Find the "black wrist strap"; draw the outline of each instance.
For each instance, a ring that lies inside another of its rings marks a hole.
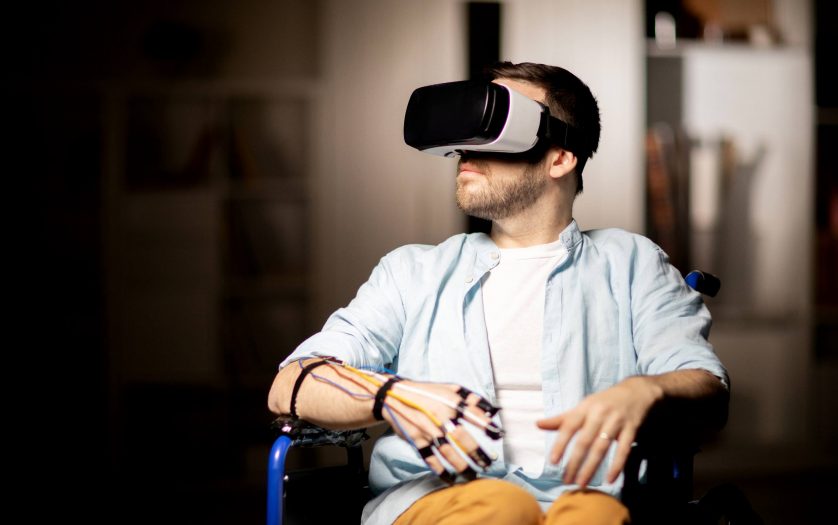
[[[319,366],[328,364],[329,360],[321,360],[305,365],[296,380],[292,392],[290,406],[291,415],[296,418],[299,417],[296,408],[296,400],[298,392],[302,384],[304,379],[310,371]]]
[[[375,396],[375,400],[373,408],[373,415],[376,420],[383,420],[382,410],[383,408],[385,398],[387,393],[393,385],[395,383],[402,379],[394,375],[380,387]]]

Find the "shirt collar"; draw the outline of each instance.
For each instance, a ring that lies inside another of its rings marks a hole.
[[[500,255],[499,249],[492,239],[486,233],[474,233],[468,235],[468,241],[475,252],[475,260],[471,277],[477,280],[481,275],[495,267],[498,264]],[[570,223],[560,234],[559,238],[570,256],[582,240],[582,235],[574,218]]]

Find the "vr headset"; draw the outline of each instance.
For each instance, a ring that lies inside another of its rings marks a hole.
[[[574,153],[581,163],[590,156],[590,150],[584,145],[579,131],[558,118],[551,116],[547,107],[501,84],[482,81],[459,81],[420,87],[412,93],[407,106],[404,123],[404,140],[408,145],[425,153],[447,157],[457,156],[467,152],[487,152],[503,154],[527,154],[545,146],[555,145]]]

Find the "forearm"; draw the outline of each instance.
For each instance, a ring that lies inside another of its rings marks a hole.
[[[727,420],[729,393],[719,378],[705,370],[695,369],[685,369],[658,375],[638,376],[628,379],[644,382],[647,388],[651,389],[657,401],[650,416],[655,417],[659,414],[664,421],[675,421],[694,430],[716,431],[722,428]]]
[[[375,386],[342,370],[335,369],[328,364],[314,369],[306,375],[299,388],[295,401],[297,416],[309,422],[327,428],[336,430],[368,427],[380,423],[372,417],[373,399],[376,390]],[[299,361],[286,366],[276,375],[268,396],[268,409],[275,414],[291,414],[292,392],[296,381],[302,370]],[[307,359],[302,361],[303,366],[320,359]]]

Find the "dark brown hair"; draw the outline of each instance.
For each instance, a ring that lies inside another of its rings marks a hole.
[[[552,115],[575,127],[582,135],[587,151],[581,152],[574,152],[577,156],[576,174],[577,178],[577,194],[583,190],[582,172],[587,161],[597,149],[601,132],[599,108],[596,100],[589,88],[578,77],[561,67],[534,63],[499,62],[485,68],[485,74],[488,80],[503,78],[528,82],[546,90],[546,102]]]

